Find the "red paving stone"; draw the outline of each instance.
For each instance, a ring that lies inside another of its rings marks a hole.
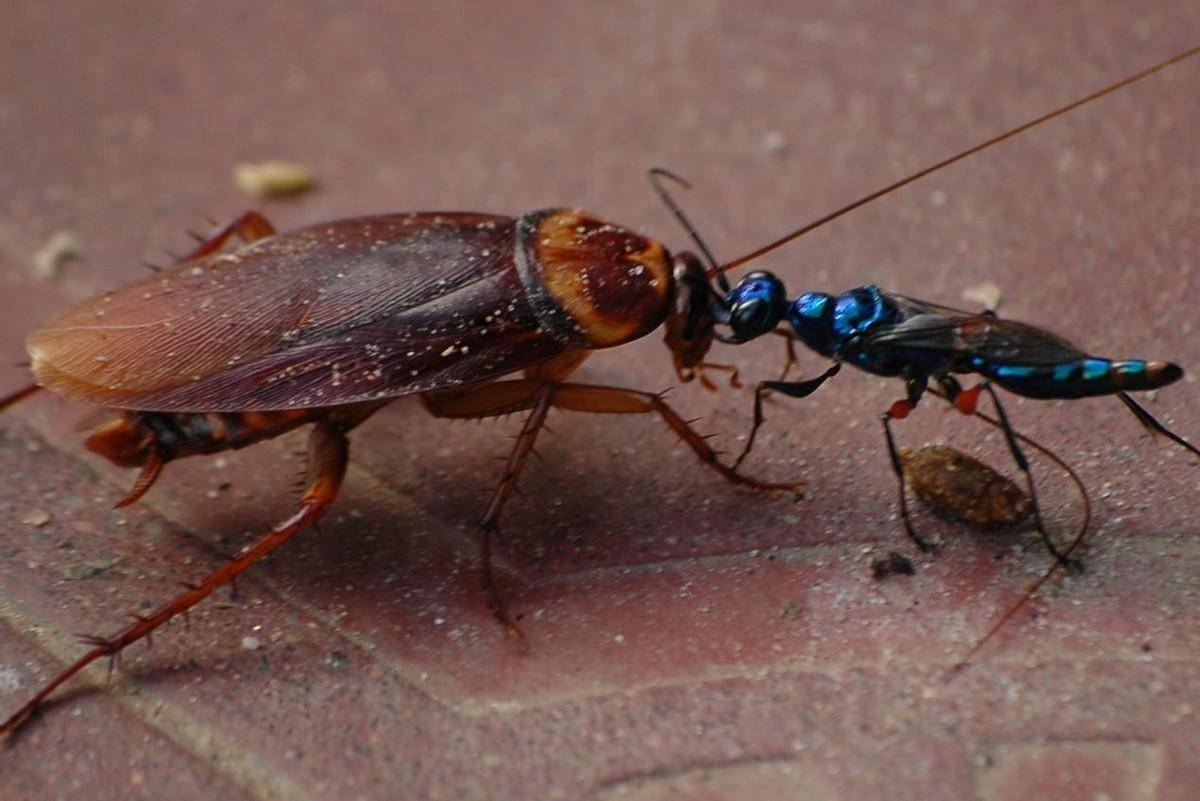
[[[388,798],[1191,799],[1200,781],[1200,556],[1195,462],[1149,441],[1115,402],[1009,403],[1018,425],[1072,462],[1093,494],[1096,530],[1084,575],[1054,584],[952,682],[946,672],[1047,563],[1028,531],[981,535],[921,515],[922,528],[946,543],[936,557],[916,557],[918,575],[873,582],[869,561],[890,548],[911,552],[894,519],[894,489],[875,420],[899,386],[847,373],[805,403],[774,404],[751,469],[776,479],[806,479],[807,499],[749,495],[706,471],[655,421],[558,414],[505,517],[498,564],[503,589],[529,638],[528,654],[502,639],[479,594],[474,522],[519,420],[479,425],[433,421],[410,399],[394,404],[356,432],[348,488],[322,528],[302,535],[243,580],[130,654],[110,690],[100,669],[73,684],[19,737],[0,745],[0,798]],[[15,363],[24,332],[67,303],[139,274],[139,257],[183,245],[182,230],[247,208],[228,177],[234,161],[285,156],[316,168],[320,191],[265,208],[282,227],[373,210],[463,208],[512,213],[551,204],[572,203],[685,244],[643,181],[646,166],[668,164],[696,183],[685,200],[718,253],[731,256],[914,169],[1196,42],[1200,13],[1192,2],[1091,8],[1083,18],[1061,5],[856,4],[623,4],[599,9],[559,4],[397,10],[391,4],[156,7],[123,2],[86,15],[16,2],[0,35],[0,264],[0,340]],[[1198,62],[1174,69],[862,210],[766,261],[794,289],[838,290],[865,281],[951,304],[985,280],[1001,286],[1005,314],[1048,324],[1103,353],[1152,356],[1200,366],[1190,299],[1197,297]],[[79,651],[73,632],[111,630],[125,615],[159,601],[287,511],[302,442],[294,436],[224,457],[178,462],[137,508],[109,511],[131,477],[83,452],[74,426],[83,409],[38,397],[6,414],[0,443],[0,715]],[[659,390],[676,383],[654,337],[589,361],[583,380]],[[669,399],[733,449],[749,419],[749,393],[681,387]],[[942,409],[923,409],[899,429],[904,442],[945,441],[1005,465],[1000,439]],[[75,232],[84,254],[54,282],[35,277],[30,257],[58,229]],[[1149,401],[1177,429],[1200,437],[1200,414],[1190,379]],[[1039,465],[1047,514],[1057,530],[1075,526],[1080,508],[1069,484]],[[781,356],[774,343],[720,351],[752,381],[773,374]],[[0,388],[20,385],[20,370],[7,369]]]

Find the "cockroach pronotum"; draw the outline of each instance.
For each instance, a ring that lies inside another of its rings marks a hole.
[[[245,446],[310,423],[306,486],[295,512],[253,541],[207,577],[111,636],[89,638],[90,650],[60,672],[0,726],[0,734],[15,731],[55,689],[94,661],[115,655],[189,609],[325,514],[338,493],[348,462],[348,432],[396,397],[417,394],[436,417],[481,418],[523,411],[527,417],[480,523],[485,588],[492,610],[510,634],[518,635],[491,587],[488,543],[550,409],[600,413],[657,415],[710,467],[735,484],[758,490],[795,490],[799,485],[760,482],[723,463],[700,435],[654,392],[573,382],[568,377],[593,350],[621,345],[663,327],[678,377],[684,381],[730,367],[704,361],[714,340],[738,344],[760,329],[770,310],[755,293],[734,292],[718,263],[661,184],[666,171],[654,170],[650,178],[704,256],[670,252],[656,241],[578,210],[555,208],[512,217],[459,212],[392,214],[322,223],[280,234],[258,213],[248,212],[212,233],[174,266],[84,302],[30,334],[26,344],[35,383],[0,399],[0,409],[42,388],[113,411],[114,417],[91,432],[84,446],[120,465],[141,470],[119,507],[143,496],[170,460]],[[758,255],[912,181],[1200,52],[1196,47],[899,181],[840,209],[751,255]],[[223,248],[235,234],[246,243],[235,251]]]

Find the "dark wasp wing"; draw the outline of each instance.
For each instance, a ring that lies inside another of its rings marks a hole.
[[[364,217],[317,225],[268,238],[237,250],[186,262],[87,301],[32,333],[27,344],[37,381],[59,394],[109,407],[161,411],[248,411],[338,405],[477,382],[536,364],[562,351],[564,346],[540,326],[514,267],[514,219],[487,215],[448,213]]]
[[[902,319],[899,323],[875,327],[863,340],[864,347],[898,347],[964,354],[981,358],[992,364],[1055,365],[1085,358],[1087,354],[1059,336],[1038,327],[984,313],[971,313],[898,295],[887,294],[886,298],[900,310]]]

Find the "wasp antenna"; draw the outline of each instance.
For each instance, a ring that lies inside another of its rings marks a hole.
[[[684,228],[703,255],[709,267],[709,275],[716,278],[722,290],[727,294],[731,288],[718,262],[696,228],[673,197],[661,179],[665,178],[674,181],[686,189],[691,189],[691,183],[671,171],[661,167],[653,167],[646,173],[656,193]]]
[[[1080,99],[1060,107],[925,168],[850,203],[771,242],[745,255],[709,271],[709,276],[720,281],[723,273],[756,259],[860,207],[930,174],[1059,116],[1120,89],[1200,53],[1200,46],[1196,46],[1175,55],[1124,79],[1096,91]]]

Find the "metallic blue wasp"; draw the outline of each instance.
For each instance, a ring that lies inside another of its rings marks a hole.
[[[789,367],[793,360],[790,341],[794,337],[834,363],[822,374],[806,381],[764,381],[756,386],[753,430],[733,468],[737,469],[753,447],[754,437],[763,422],[763,397],[772,392],[802,398],[814,392],[846,363],[875,374],[900,377],[907,393],[881,416],[891,462],[899,481],[900,513],[908,535],[925,551],[930,547],[916,533],[908,514],[903,468],[892,434],[891,421],[908,416],[933,381],[943,396],[965,413],[974,413],[980,394],[986,392],[993,401],[1009,450],[1026,479],[1037,529],[1059,565],[1071,563],[1044,532],[1030,467],[993,384],[1022,396],[1041,399],[1070,399],[1115,394],[1147,430],[1167,437],[1198,457],[1200,450],[1166,427],[1127,393],[1158,388],[1179,380],[1183,369],[1169,362],[1101,359],[1038,327],[997,317],[992,311],[974,313],[891,294],[868,284],[837,296],[811,292],[789,301],[783,283],[768,271],[752,272],[731,287],[726,272],[756,259],[829,222],[921,178],[1085,104],[1200,53],[1197,46],[910,175],[795,230],[735,260],[720,264],[662,182],[663,177],[688,186],[687,182],[663,169],[650,170],[650,178],[660,197],[689,234],[708,263],[710,283],[696,284],[687,328],[710,330],[715,339],[738,345],[772,332],[789,337]],[[964,391],[954,374],[978,374],[984,379],[979,385]]]
[[[1023,396],[1038,399],[1072,399],[1115,394],[1149,431],[1166,436],[1199,457],[1200,450],[1166,427],[1127,392],[1156,389],[1181,379],[1183,370],[1169,361],[1114,360],[1093,356],[1043,328],[1000,318],[990,311],[974,313],[884,292],[868,284],[836,296],[810,291],[789,302],[783,284],[768,272],[749,273],[727,293],[724,303],[732,342],[744,342],[775,330],[785,319],[797,338],[818,354],[833,360],[832,366],[816,378],[804,381],[764,381],[756,389],[754,426],[737,465],[750,453],[756,432],[763,422],[763,397],[772,391],[799,398],[812,393],[847,364],[877,375],[898,377],[905,382],[905,398],[895,401],[881,417],[892,466],[899,480],[900,513],[908,535],[925,551],[930,546],[916,534],[908,513],[903,471],[890,424],[909,415],[933,381],[943,396],[964,413],[973,413],[983,391],[990,395],[1011,454],[1025,477],[1037,527],[1051,553],[1062,563],[1070,562],[1048,537],[1042,525],[1032,472],[993,384]],[[965,391],[954,374],[973,374],[985,380]]]

